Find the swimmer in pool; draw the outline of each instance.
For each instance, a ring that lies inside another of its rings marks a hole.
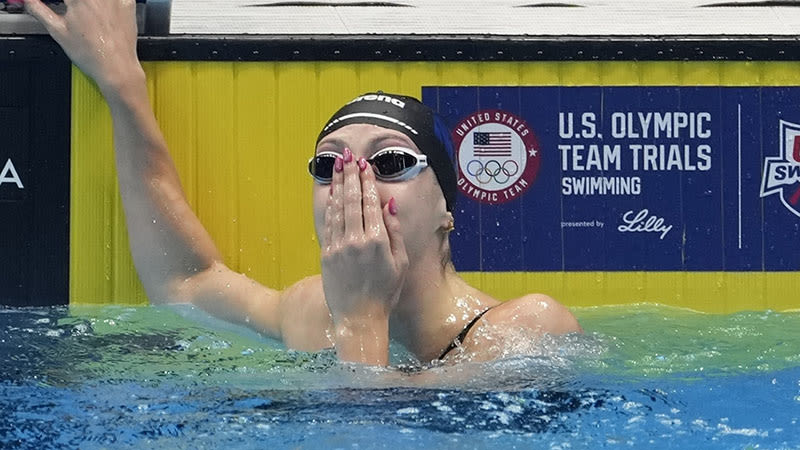
[[[359,97],[336,112],[323,128],[308,167],[312,178],[314,221],[321,248],[321,275],[308,277],[281,291],[266,287],[228,268],[203,226],[188,205],[174,165],[149,103],[144,74],[136,53],[135,0],[65,0],[68,12],[60,17],[38,0],[26,0],[27,11],[41,21],[75,64],[97,83],[112,112],[117,169],[133,258],[141,281],[152,303],[190,303],[222,319],[243,324],[281,340],[290,348],[311,352],[334,347],[340,360],[373,365],[388,365],[390,339],[403,345],[422,362],[458,360],[457,355],[469,355],[470,360],[488,360],[507,355],[516,339],[536,340],[545,335],[582,331],[570,310],[543,294],[531,294],[502,303],[468,284],[457,275],[450,258],[449,234],[452,229],[456,186],[454,170],[447,151],[449,139],[431,110],[415,99],[389,94],[372,94]]]

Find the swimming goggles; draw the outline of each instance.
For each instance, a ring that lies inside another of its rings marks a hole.
[[[372,167],[377,179],[384,181],[403,181],[413,178],[428,166],[427,157],[416,153],[405,147],[394,146],[381,149],[366,160]],[[316,155],[309,160],[308,167],[311,176],[320,184],[331,184],[336,157],[341,157],[340,153],[326,151]]]

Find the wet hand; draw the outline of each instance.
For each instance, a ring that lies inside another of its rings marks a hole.
[[[63,0],[67,8],[65,15],[59,15],[43,4],[41,0],[25,0],[26,10],[33,16],[40,21],[73,62],[87,75],[96,81],[101,88],[107,87],[120,79],[130,75],[136,75],[141,69],[136,53],[137,31],[135,12],[135,0]]]
[[[408,260],[398,220],[396,216],[398,206],[393,198],[382,208],[375,183],[375,176],[372,168],[363,158],[355,161],[349,149],[345,149],[343,157],[337,159],[326,210],[322,247],[322,273],[324,292],[337,332],[337,337],[348,338],[363,332],[367,334],[386,334],[388,330],[388,317],[398,300],[408,267]]]

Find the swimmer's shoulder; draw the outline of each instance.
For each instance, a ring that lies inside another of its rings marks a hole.
[[[524,354],[530,350],[530,342],[536,342],[536,337],[547,334],[556,335],[583,332],[573,314],[564,306],[549,296],[542,294],[529,294],[493,306],[484,314],[468,334],[463,342],[462,356],[471,361],[485,361],[510,356],[519,353]]]
[[[502,303],[494,307],[484,315],[484,320],[495,326],[525,327],[541,333],[556,334],[564,334],[583,331],[575,317],[569,309],[548,295],[537,293],[525,295]]]
[[[322,298],[320,299],[324,304],[324,297],[322,287],[322,279],[320,274],[316,274],[304,278],[294,283],[281,292],[282,300],[291,301],[295,301],[310,300],[318,296]]]
[[[331,347],[330,332],[332,328],[332,321],[324,296],[321,275],[313,275],[300,280],[282,291],[279,309],[282,339],[286,346],[293,349],[305,351],[316,351]]]

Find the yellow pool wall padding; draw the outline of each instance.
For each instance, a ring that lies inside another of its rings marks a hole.
[[[422,86],[496,85],[523,86],[659,86],[800,86],[800,62],[167,62],[144,62],[152,105],[177,166],[190,204],[211,234],[230,267],[272,287],[283,288],[304,277],[319,272],[319,254],[311,212],[311,181],[304,171],[318,131],[330,114],[346,101],[363,92],[377,89],[420,97]],[[115,176],[110,114],[95,85],[73,67],[71,158],[70,303],[74,304],[147,304],[147,300],[135,272],[129,251],[122,208]],[[800,272],[471,272],[462,274],[467,281],[502,300],[533,292],[545,292],[569,306],[654,302],[714,313],[764,309],[783,310],[800,308]]]

